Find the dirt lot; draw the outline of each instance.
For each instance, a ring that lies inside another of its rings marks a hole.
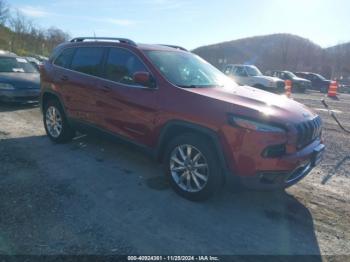
[[[215,254],[350,254],[350,135],[343,133],[323,109],[320,103],[321,94],[311,94],[295,95],[295,99],[315,109],[322,117],[325,123],[324,138],[327,148],[324,161],[306,178],[285,192],[278,193],[245,191],[235,192],[226,187],[218,196],[204,203],[192,203],[177,196],[163,180],[161,168],[147,156],[130,146],[98,137],[84,136],[64,145],[53,145],[45,135],[38,107],[0,105],[0,254]],[[340,100],[330,102],[341,120],[350,129],[350,95],[340,95]]]

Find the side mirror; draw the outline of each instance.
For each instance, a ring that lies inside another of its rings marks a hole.
[[[154,87],[154,83],[153,82],[152,77],[148,72],[138,71],[140,72],[135,72],[133,75],[133,81],[136,83],[146,87],[150,87],[150,88]]]

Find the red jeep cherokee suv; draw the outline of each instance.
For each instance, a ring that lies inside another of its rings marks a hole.
[[[319,117],[303,105],[288,98],[246,86],[239,86],[214,67],[199,57],[178,46],[154,45],[137,44],[130,40],[121,38],[75,38],[69,42],[59,45],[41,69],[41,104],[45,129],[50,139],[58,143],[67,142],[73,138],[76,130],[97,129],[124,139],[149,150],[155,158],[163,163],[171,185],[177,193],[191,200],[198,200],[207,198],[221,186],[227,177],[251,187],[271,189],[288,187],[307,175],[320,160],[324,147],[321,138],[322,123]]]

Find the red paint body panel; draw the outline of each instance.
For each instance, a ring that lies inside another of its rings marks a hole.
[[[260,171],[292,171],[306,160],[311,158],[314,148],[321,144],[319,138],[299,151],[296,147],[297,132],[294,125],[317,116],[302,104],[284,97],[250,87],[233,85],[222,88],[179,88],[168,82],[144,54],[142,50],[171,50],[175,52],[185,52],[171,48],[147,45],[141,45],[137,47],[125,44],[111,43],[102,43],[109,47],[119,47],[129,50],[138,56],[147,67],[157,83],[157,88],[133,88],[122,84],[75,72],[52,65],[51,61],[47,62],[41,71],[42,89],[43,93],[52,91],[59,94],[69,117],[84,121],[148,147],[156,148],[163,127],[170,121],[179,120],[191,123],[211,130],[217,134],[229,171],[233,174],[240,176],[253,176]],[[252,131],[232,126],[228,122],[228,117],[231,113],[236,115],[278,123],[287,127],[289,132],[281,134]],[[261,155],[263,150],[269,145],[286,144],[287,151],[285,155],[277,158],[265,158]],[[70,47],[89,46],[100,46],[102,42],[70,43]],[[69,77],[68,81],[61,79],[65,76]]]

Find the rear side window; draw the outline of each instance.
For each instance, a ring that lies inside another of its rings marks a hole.
[[[63,50],[59,56],[55,59],[54,64],[58,66],[64,67],[65,68],[69,68],[70,63],[72,59],[75,49],[71,48],[69,48],[64,50]]]
[[[108,56],[105,68],[105,78],[112,81],[119,82],[124,84],[135,85],[140,85],[133,81],[133,73],[140,71],[146,72],[148,71],[144,65],[137,56],[130,52],[124,49],[111,48]]]
[[[105,49],[98,47],[87,47],[85,48],[77,48],[76,52],[75,52],[71,66],[71,69],[76,71],[95,76],[100,76],[101,70],[101,64],[103,56],[104,50]]]

